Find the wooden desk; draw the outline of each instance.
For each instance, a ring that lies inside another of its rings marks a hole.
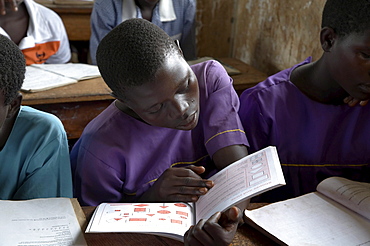
[[[61,18],[65,26],[69,40],[72,41],[89,41],[91,33],[90,24],[90,16],[92,11],[93,5],[91,4],[58,4],[46,3],[43,1],[35,0],[46,7],[50,8],[58,14]]]
[[[241,73],[241,74],[231,76],[233,80],[233,84],[235,89],[239,95],[246,89],[254,86],[258,83],[264,81],[268,76],[268,75],[258,70],[250,65],[243,62],[237,59],[233,58],[218,58],[218,60],[237,69],[242,72]]]
[[[85,126],[111,103],[114,98],[110,96],[110,90],[101,77],[93,79],[81,81],[77,83],[44,91],[32,93],[23,93],[23,100],[22,105],[28,105],[40,110],[54,114],[60,118],[66,130],[68,139],[75,139],[79,138]]]
[[[31,106],[40,110],[55,114],[60,118],[66,130],[69,139],[78,139],[88,122],[94,118],[114,100],[110,95],[110,90],[101,78],[95,79],[81,81],[77,83],[45,91],[33,93],[23,93],[23,100],[22,104]],[[247,88],[251,87],[263,80],[268,76],[253,67],[234,58],[220,58],[219,60],[236,68],[242,72],[241,74],[232,76],[234,83],[234,87],[239,94]]]
[[[153,235],[134,233],[85,233],[84,236],[86,241],[89,246],[104,246],[108,245],[110,246],[133,245],[138,246],[142,245],[145,246],[149,245],[154,246],[179,246],[184,244],[180,242],[172,239]],[[239,227],[233,241],[232,246],[274,246],[278,245],[270,239],[258,231],[251,227],[246,224],[240,227]],[[96,207],[82,207],[83,211],[85,214],[87,222],[89,221],[95,208]],[[264,204],[250,204],[249,209],[256,208],[261,206]]]

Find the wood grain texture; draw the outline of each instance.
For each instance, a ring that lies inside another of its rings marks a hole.
[[[260,69],[270,74],[289,67],[305,59],[306,57],[311,56],[316,60],[321,54],[321,49],[319,41],[319,37],[321,22],[321,16],[324,0],[309,1],[307,0],[287,0],[283,1],[265,0],[254,1],[252,0],[240,0],[238,5],[235,41],[233,56]]]
[[[218,57],[227,57],[231,55],[231,36],[233,27],[232,23],[234,12],[234,0],[197,0],[197,48],[199,57],[207,56]]]
[[[314,60],[318,59],[322,52],[319,41],[319,35],[321,24],[321,15],[325,0],[286,0],[282,1],[270,0],[220,0],[214,1],[198,0],[197,22],[198,22],[197,36],[198,52],[199,56],[230,56],[241,60],[268,74],[272,74],[283,69],[290,67],[303,60],[309,56],[313,56]]]

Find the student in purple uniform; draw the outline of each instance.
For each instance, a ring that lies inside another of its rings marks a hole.
[[[97,205],[102,202],[143,201],[195,201],[214,185],[207,177],[235,161],[247,155],[247,140],[238,115],[239,99],[232,85],[232,81],[222,66],[217,61],[209,61],[189,67],[176,43],[160,28],[148,21],[141,19],[131,19],[122,23],[110,32],[100,43],[97,54],[97,63],[105,82],[109,85],[116,100],[98,116],[88,124],[80,138],[71,151],[71,157],[74,180],[74,194],[82,205]]]
[[[294,197],[314,191],[318,183],[329,176],[340,176],[359,181],[370,182],[370,105],[349,107],[354,105],[350,102],[342,102],[346,97],[355,98],[359,101],[367,101],[370,97],[370,0],[328,0],[323,11],[320,39],[321,45],[324,52],[320,59],[314,62],[309,58],[293,67],[280,72],[270,77],[253,88],[247,89],[241,96],[241,105],[239,113],[250,144],[250,152],[254,152],[272,144],[277,147],[287,185],[261,195],[260,201],[270,202]]]

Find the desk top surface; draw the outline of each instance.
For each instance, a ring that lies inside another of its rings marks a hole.
[[[109,88],[104,82],[102,78],[98,78],[81,81],[77,83],[55,88],[49,90],[31,93],[23,93],[23,105],[32,105],[47,104],[62,103],[86,101],[109,100],[114,99],[110,94],[111,90]],[[235,58],[217,58],[222,62],[231,66],[241,71],[241,74],[231,76],[234,82],[233,83],[235,90],[240,91],[253,86],[267,78],[267,75],[263,73],[251,66]]]
[[[92,1],[64,1],[40,0],[36,0],[34,1],[45,6],[53,10],[58,13],[75,14],[85,14],[89,15],[91,14],[94,2]]]
[[[180,242],[172,239],[171,239],[154,235],[135,233],[88,233],[84,234],[86,242],[90,246],[103,246],[110,245],[108,246],[129,245],[148,245],[159,246],[167,245],[179,246],[184,244]],[[234,246],[274,246],[278,245],[260,232],[249,226],[245,224],[243,226],[239,227],[232,244]],[[86,217],[87,221],[89,221],[95,208],[96,207],[81,207]],[[250,204],[249,209],[260,207],[265,204]]]
[[[43,91],[31,93],[27,92],[22,92],[23,96],[23,105],[28,105],[49,104],[58,103],[77,102],[86,101],[109,100],[114,98],[110,95],[111,91],[100,76],[97,78],[80,81],[76,83]]]

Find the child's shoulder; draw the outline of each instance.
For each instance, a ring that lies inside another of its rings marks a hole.
[[[310,57],[305,60],[291,67],[284,70],[278,72],[268,77],[266,80],[262,81],[253,87],[247,89],[242,93],[241,98],[254,94],[254,95],[262,93],[269,97],[276,95],[277,96],[281,96],[288,92],[298,92],[296,86],[290,81],[290,77],[293,70],[299,66],[311,62],[311,58]]]
[[[31,129],[42,129],[46,132],[51,130],[56,131],[64,131],[64,128],[62,123],[60,119],[56,116],[52,114],[38,110],[28,106],[21,106],[20,112],[19,112],[16,123],[21,123],[21,126],[28,127]]]
[[[222,75],[227,75],[227,73],[224,67],[218,61],[214,60],[207,60],[193,65],[191,65],[191,68],[199,80],[201,76],[204,75],[207,77],[211,76],[215,76],[216,77]]]

